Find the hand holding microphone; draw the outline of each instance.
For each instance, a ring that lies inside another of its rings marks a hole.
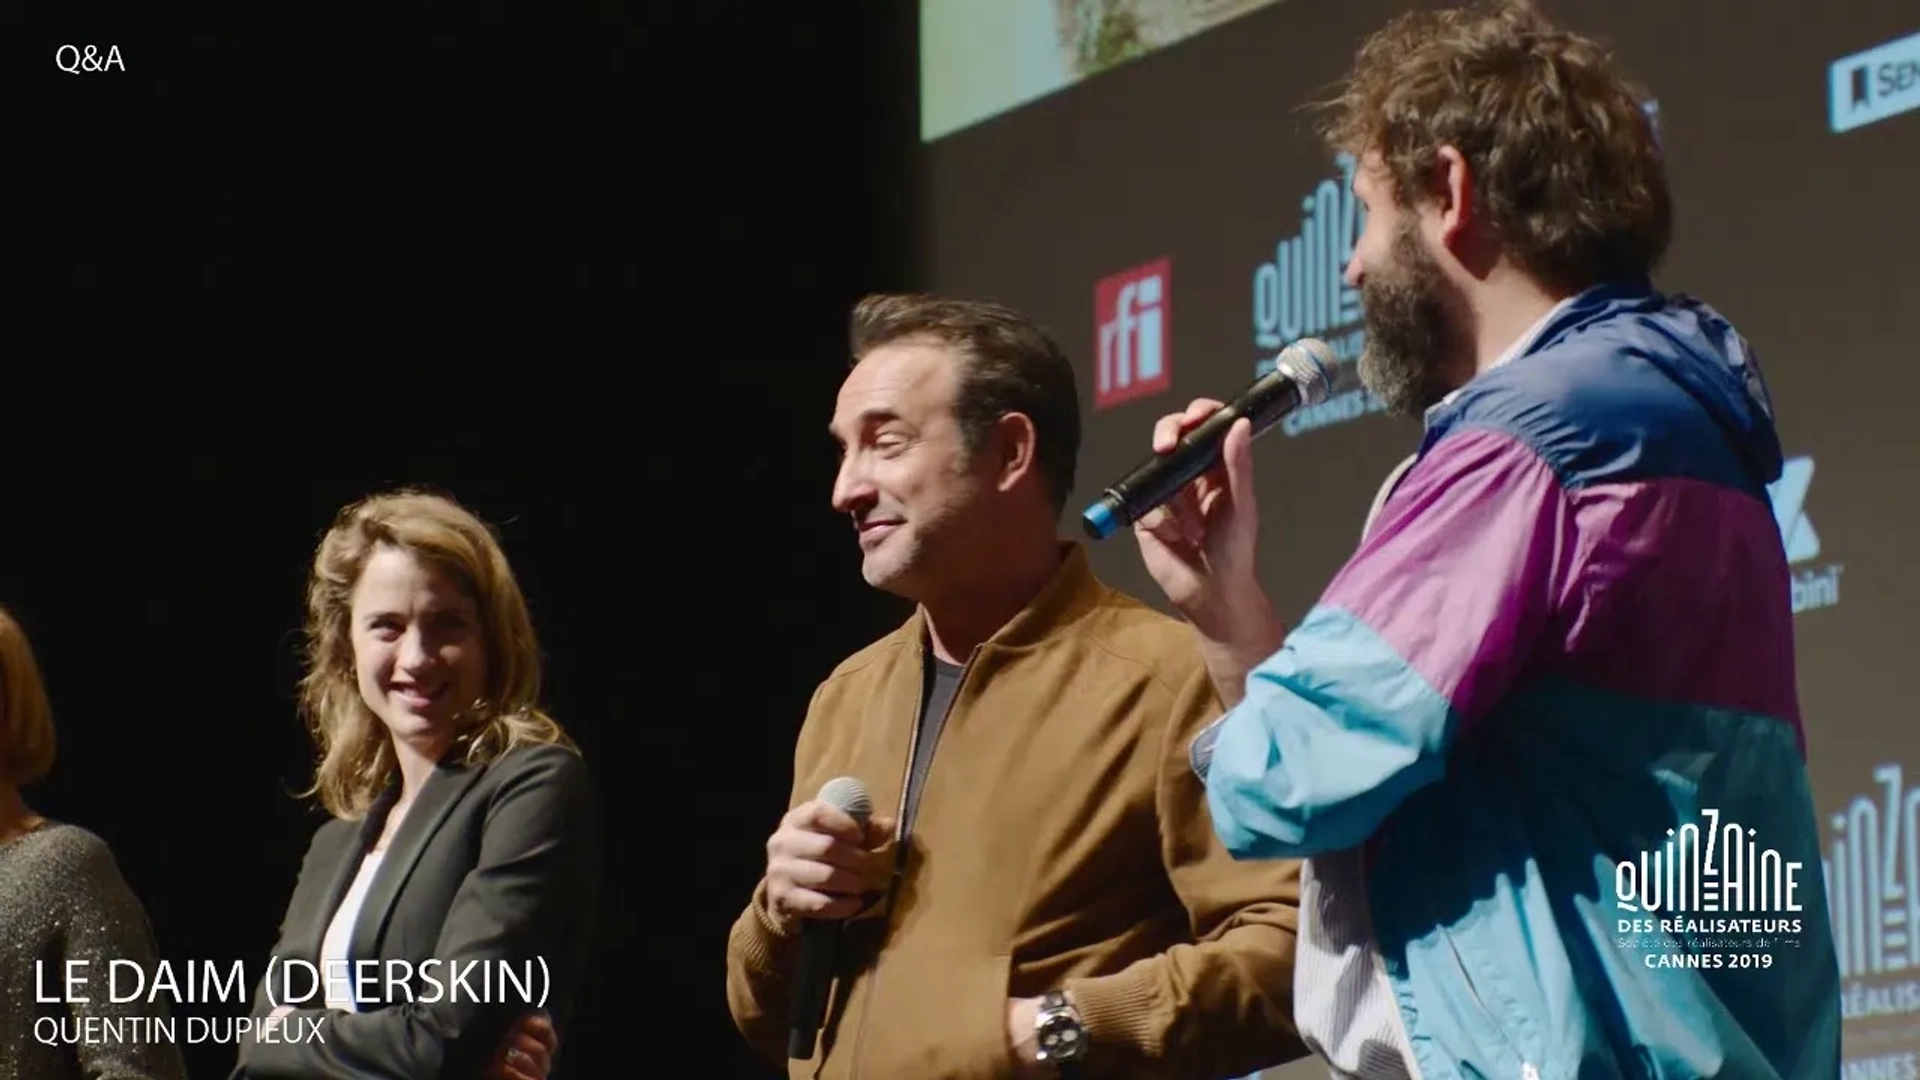
[[[871,800],[861,781],[843,776],[826,782],[816,799],[790,810],[768,843],[767,900],[775,921],[801,934],[799,956],[793,978],[788,1031],[789,1057],[800,1061],[812,1057],[824,1016],[834,970],[841,921],[860,913],[887,885],[892,869],[892,821],[871,818]]]
[[[1250,420],[1233,419],[1221,441],[1221,460],[1136,522],[1134,530],[1146,567],[1174,607],[1190,618],[1208,607],[1214,582],[1251,579],[1254,575],[1254,552],[1257,533],[1257,508],[1252,475]],[[1195,399],[1183,412],[1163,416],[1155,425],[1151,441],[1156,453],[1170,453],[1185,434],[1224,408],[1217,399]]]
[[[885,888],[891,872],[891,820],[870,818],[871,805],[863,789],[854,794],[845,785],[858,786],[857,781],[835,781],[823,789],[820,797],[795,807],[784,818],[768,842],[767,896],[770,912],[783,926],[799,930],[802,920],[841,920],[855,915],[868,904],[873,893]]]
[[[1220,464],[1227,434],[1242,419],[1248,421],[1249,437],[1259,436],[1295,410],[1325,400],[1331,390],[1337,358],[1330,346],[1318,339],[1306,338],[1291,344],[1275,358],[1272,370],[1254,381],[1229,404],[1197,399],[1191,407],[1174,443],[1155,446],[1155,453],[1103,492],[1101,498],[1083,512],[1083,524],[1091,539],[1103,540],[1123,526],[1132,525]]]
[[[1302,339],[1281,352],[1273,371],[1255,382],[1231,403],[1196,398],[1184,411],[1161,417],[1153,430],[1152,455],[1085,513],[1089,531],[1099,536],[1116,520],[1132,520],[1144,563],[1172,605],[1209,637],[1242,636],[1260,596],[1254,570],[1257,518],[1251,456],[1251,441],[1296,408],[1326,399],[1336,359],[1330,347],[1316,339]]]

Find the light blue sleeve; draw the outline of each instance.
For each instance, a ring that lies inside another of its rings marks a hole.
[[[1345,609],[1320,605],[1290,634],[1281,650],[1248,674],[1245,698],[1196,741],[1195,763],[1204,773],[1209,807],[1217,835],[1236,858],[1296,858],[1358,846],[1410,794],[1444,775],[1444,750],[1455,722],[1450,704],[1374,631]]]

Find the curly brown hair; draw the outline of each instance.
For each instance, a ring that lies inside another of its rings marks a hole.
[[[1395,17],[1361,44],[1350,74],[1327,109],[1323,132],[1332,147],[1363,159],[1377,153],[1401,205],[1418,205],[1434,187],[1440,147],[1454,146],[1471,170],[1473,209],[1492,225],[1512,259],[1544,284],[1572,292],[1602,281],[1649,276],[1666,252],[1672,234],[1672,201],[1645,92],[1618,73],[1607,49],[1593,39],[1559,29],[1526,0],[1490,0],[1465,7],[1407,12]]]

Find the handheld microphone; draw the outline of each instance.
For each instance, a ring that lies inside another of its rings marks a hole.
[[[789,1023],[789,1058],[805,1061],[813,1056],[819,1031],[823,1024],[829,988],[832,980],[840,923],[809,919],[803,926],[798,964],[792,994]],[[861,781],[850,776],[829,780],[820,790],[817,799],[843,811],[864,827],[871,817],[872,807],[870,796]]]
[[[1186,434],[1170,452],[1152,455],[1106,491],[1081,517],[1088,536],[1101,541],[1165,503],[1186,484],[1215,466],[1220,460],[1224,438],[1234,423],[1244,417],[1249,419],[1256,438],[1294,410],[1325,400],[1331,389],[1337,357],[1325,341],[1306,337],[1286,347],[1276,358],[1274,369],[1250,385],[1243,393]]]

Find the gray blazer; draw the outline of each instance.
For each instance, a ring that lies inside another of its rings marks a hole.
[[[316,1080],[324,1078],[478,1078],[516,1019],[545,1001],[565,1053],[567,1028],[591,947],[600,869],[596,815],[586,766],[578,755],[562,746],[517,746],[485,767],[442,764],[420,790],[369,887],[350,941],[353,961],[381,960],[375,999],[352,1013],[325,1010],[323,992],[296,1008],[273,1039],[242,1039],[232,1080]],[[281,962],[295,958],[319,970],[323,936],[397,793],[391,788],[362,821],[332,820],[316,830],[273,949],[273,1000],[285,1005]],[[496,977],[503,963],[520,975],[533,966],[533,1005]],[[273,1011],[265,976],[257,987],[252,1014],[257,1021]],[[462,989],[453,986],[458,964],[470,972]],[[296,973],[292,992],[305,993],[309,979]],[[487,986],[480,971],[496,976]]]

